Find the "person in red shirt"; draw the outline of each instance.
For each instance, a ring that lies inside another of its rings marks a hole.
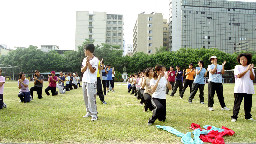
[[[172,86],[172,91],[175,83],[175,72],[173,66],[170,66],[170,69],[167,73],[168,77],[168,81]],[[168,94],[169,90],[170,89],[166,88],[166,94]]]
[[[49,90],[51,90],[52,96],[58,95],[58,92],[56,90],[56,82],[58,81],[58,77],[56,76],[55,75],[55,71],[52,71],[51,74],[53,76],[49,76],[48,80],[49,84],[49,86],[45,89],[45,93],[49,96],[50,95]]]

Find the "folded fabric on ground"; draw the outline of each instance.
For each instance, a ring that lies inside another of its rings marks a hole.
[[[156,125],[157,128],[162,129],[176,135],[176,136],[181,137],[181,141],[186,144],[203,144],[203,142],[209,142],[215,144],[225,144],[223,137],[223,136],[228,135],[232,136],[235,132],[232,130],[223,126],[221,127],[223,128],[218,128],[214,126],[206,125],[202,128],[198,124],[192,123],[190,129],[192,129],[193,130],[194,140],[191,136],[191,132],[187,132],[186,134],[182,133],[175,129],[169,126],[164,126]]]

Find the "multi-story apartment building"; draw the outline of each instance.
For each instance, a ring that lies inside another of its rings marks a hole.
[[[238,1],[218,0],[171,0],[170,4],[172,15],[172,50],[175,51],[181,48],[217,48],[223,51],[228,53],[232,53],[243,50],[256,50],[256,2],[242,2]]]
[[[86,38],[87,39],[94,41],[95,46],[96,45],[100,45],[103,43],[114,45],[119,45],[122,50],[123,44],[123,15],[113,14],[108,14],[105,12],[93,12],[92,14],[87,11],[77,11],[76,16],[76,24],[75,45],[75,50],[78,50],[78,46],[82,45]]]
[[[149,14],[141,13],[142,14],[138,14],[138,17],[135,25],[133,31],[133,48],[134,48],[133,52],[143,52],[148,54],[152,54],[155,53],[157,48],[161,48],[165,45],[168,49],[168,27],[167,20],[163,20],[163,15],[160,13],[153,13]],[[164,41],[164,37],[165,39],[167,41]]]

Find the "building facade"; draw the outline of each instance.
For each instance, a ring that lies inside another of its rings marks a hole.
[[[95,46],[96,45],[100,45],[103,43],[113,45],[119,45],[122,49],[123,45],[123,15],[113,14],[108,14],[105,12],[93,12],[92,14],[87,11],[77,11],[76,14],[76,24],[75,45],[75,50],[78,50],[78,46],[82,45],[85,40],[85,39],[89,39],[90,41],[94,41]]]
[[[59,50],[59,46],[55,45],[41,45],[41,49],[40,50],[44,52],[49,52],[55,50]]]
[[[161,48],[165,44],[167,48],[168,46],[168,39],[169,33],[167,21],[163,19],[163,15],[160,13],[153,13],[149,14],[141,13],[142,14],[138,14],[138,17],[135,25],[133,31],[133,46],[134,50],[133,51],[134,53],[139,52],[143,52],[149,54],[153,54],[155,53],[157,48]],[[167,39],[164,44],[164,38]]]
[[[254,2],[226,1],[228,0],[172,0],[171,6],[172,16],[172,50],[175,51],[181,48],[217,48],[226,53],[231,53],[238,52],[242,50],[256,50],[256,3]]]

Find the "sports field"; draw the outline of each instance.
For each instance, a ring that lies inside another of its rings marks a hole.
[[[98,121],[93,122],[88,118],[81,117],[86,114],[85,109],[82,92],[82,88],[70,91],[65,94],[56,96],[47,96],[43,91],[43,99],[39,100],[35,91],[34,94],[34,100],[29,103],[20,103],[17,95],[19,90],[16,82],[7,81],[4,86],[4,101],[8,108],[0,110],[0,143],[181,143],[180,138],[165,131],[157,129],[155,125],[161,125],[170,126],[184,133],[191,131],[190,127],[191,123],[196,123],[202,126],[207,125],[211,125],[217,127],[225,126],[235,131],[235,135],[224,137],[226,143],[242,142],[247,143],[251,143],[256,142],[256,122],[248,121],[244,119],[243,104],[241,106],[239,117],[237,122],[231,122],[231,118],[234,99],[233,94],[233,90],[234,84],[224,84],[224,94],[226,105],[232,111],[222,111],[216,95],[215,98],[214,111],[208,111],[207,102],[208,89],[206,84],[205,89],[205,104],[200,104],[198,94],[195,97],[192,104],[187,103],[189,88],[187,89],[183,100],[177,94],[173,97],[167,96],[167,117],[166,122],[160,122],[157,120],[154,125],[148,127],[147,122],[152,115],[152,112],[144,112],[143,107],[135,97],[127,92],[127,87],[126,83],[115,83],[115,93],[109,92],[105,98],[106,105],[100,103],[99,99],[97,96],[98,116]],[[252,114],[254,119],[256,119],[256,96],[253,96],[253,101]],[[44,89],[48,86],[48,82],[44,82]],[[33,85],[31,81],[29,87]]]

